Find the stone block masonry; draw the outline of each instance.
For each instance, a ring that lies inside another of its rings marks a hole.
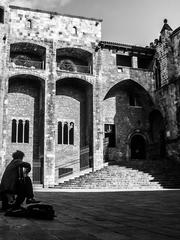
[[[8,1],[3,0],[0,4],[4,10],[4,20],[0,25],[0,109],[1,113],[0,118],[0,175],[10,160],[12,151],[19,149],[25,152],[26,158],[33,166],[32,177],[33,181],[47,187],[56,185],[60,182],[61,174],[67,174],[72,173],[77,175],[86,167],[94,170],[101,169],[106,161],[115,160],[150,159],[154,148],[159,153],[165,141],[162,136],[170,127],[171,135],[175,136],[178,129],[173,111],[179,109],[173,105],[173,101],[178,101],[179,92],[174,84],[166,90],[156,89],[154,69],[155,61],[160,60],[162,87],[170,85],[169,75],[178,77],[179,67],[178,61],[173,65],[173,56],[169,59],[171,48],[175,46],[175,53],[178,57],[178,40],[174,38],[174,45],[167,39],[171,36],[162,34],[162,41],[155,47],[146,48],[124,44],[101,41],[101,24],[102,20],[61,14],[57,13],[14,6],[9,6]],[[19,135],[28,137],[28,141],[12,141],[13,133],[18,139]],[[159,122],[163,122],[165,116],[167,123],[164,128],[158,129]],[[13,119],[16,123],[17,129],[13,128]],[[21,124],[28,120],[29,126]],[[161,100],[165,96],[165,101]]]

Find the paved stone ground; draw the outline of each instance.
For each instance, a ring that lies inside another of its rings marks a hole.
[[[180,191],[150,191],[144,192],[139,191],[135,192],[79,192],[36,192],[36,198],[43,200],[45,202],[53,205],[55,209],[57,217],[52,221],[25,219],[6,217],[0,211],[0,240],[130,240],[169,240],[180,239]]]

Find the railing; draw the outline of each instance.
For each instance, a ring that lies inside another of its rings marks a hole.
[[[62,71],[76,72],[81,73],[85,73],[92,74],[91,66],[78,65],[69,63],[57,63],[57,70]]]
[[[44,65],[43,62],[39,61],[28,60],[18,59],[11,59],[10,62],[11,60],[11,65],[14,67],[18,66],[19,67],[27,68],[36,69],[44,69]]]
[[[58,176],[59,174],[59,178],[62,177],[68,176],[69,175],[73,173],[73,168],[69,168],[63,167],[65,168],[61,168],[57,169],[59,170]]]
[[[76,160],[71,160],[70,162],[62,164],[55,169],[58,169],[58,174],[59,178],[67,176],[73,173],[73,166],[74,166],[78,164],[79,164],[79,159],[74,159]]]

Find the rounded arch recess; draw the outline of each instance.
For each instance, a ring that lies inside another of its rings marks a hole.
[[[25,134],[21,143],[18,147],[28,157],[33,169],[32,172],[32,178],[35,183],[43,183],[43,170],[44,148],[44,132],[45,110],[45,79],[39,77],[39,76],[23,74],[17,74],[15,75],[11,75],[8,82],[8,106],[7,125],[9,134],[11,134],[12,119],[18,119],[22,120],[23,126],[23,132],[27,133]],[[15,139],[13,143],[11,142],[8,143],[7,153],[8,155],[17,148],[17,140]],[[17,136],[19,134],[17,131]]]
[[[152,98],[148,91],[141,85],[135,81],[130,79],[125,79],[127,80],[123,80],[110,87],[106,93],[104,93],[103,100],[105,100],[108,98],[115,96],[118,92],[119,91],[123,91],[128,92],[128,94],[132,95],[137,97],[142,104],[142,106],[145,101],[149,106],[153,107],[154,105],[153,99]]]

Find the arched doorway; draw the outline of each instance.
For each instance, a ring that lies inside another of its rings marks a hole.
[[[139,134],[135,134],[131,139],[130,145],[131,153],[131,159],[146,159],[146,142],[143,136]]]
[[[32,172],[30,173],[34,183],[41,184],[43,180],[43,171],[44,149],[44,125],[45,103],[45,84],[44,80],[38,77],[31,75],[18,75],[12,77],[9,79],[8,94],[8,114],[7,118],[8,130],[7,158],[11,160],[11,154],[18,149],[25,153],[25,161],[31,163],[32,168]]]

